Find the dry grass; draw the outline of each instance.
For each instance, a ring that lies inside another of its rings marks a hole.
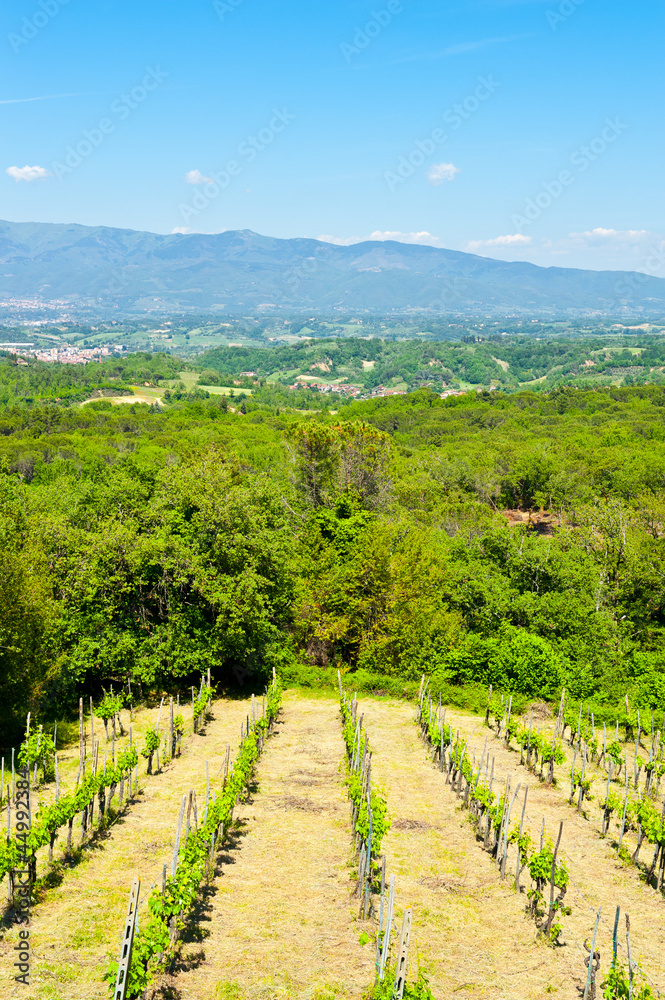
[[[124,710],[120,713],[123,733],[116,727],[115,751],[116,756],[129,745],[130,738],[139,751],[139,789],[153,779],[145,775],[146,761],[140,754],[147,729],[157,723],[159,716],[159,705],[132,710]],[[60,831],[54,846],[55,871],[48,866],[48,848],[42,849],[38,856],[37,874],[39,879],[50,885],[59,878],[63,871],[72,866],[72,859],[65,857],[67,833],[65,828]],[[58,749],[58,760],[61,795],[70,793],[75,789],[79,766],[78,726],[76,741]],[[98,768],[103,769],[105,752],[110,762],[113,752],[112,728],[109,723],[109,740],[107,741],[102,720],[94,717],[94,738],[99,743]],[[39,784],[31,796],[33,815],[37,814],[40,808],[55,802],[55,781]],[[94,832],[88,839],[73,861],[77,862],[89,851],[98,849],[107,836],[101,832]],[[183,717],[186,734],[183,738],[183,747],[187,747],[192,737],[192,704],[185,702],[179,710]],[[86,753],[86,773],[90,773],[92,764],[90,719],[89,714],[84,717]],[[168,704],[166,700],[161,714],[160,731],[164,737],[168,729]],[[72,842],[74,847],[80,842],[80,826],[75,822]],[[98,823],[98,804],[95,800],[94,824]],[[157,764],[156,757],[152,765],[155,772]],[[238,718],[243,718],[239,707]],[[118,801],[116,797],[113,805],[117,807]],[[159,749],[163,758],[163,748]]]
[[[348,863],[350,838],[349,811],[339,767],[344,752],[335,702],[289,694],[285,698],[282,716],[259,764],[256,785],[249,801],[235,811],[241,828],[226,857],[222,873],[201,914],[200,937],[185,948],[181,969],[161,983],[156,997],[240,1000],[332,1000],[336,997],[360,997],[373,979],[373,951],[359,946],[360,925],[356,922],[357,903],[353,897]],[[305,797],[293,787],[307,789]]]
[[[417,956],[430,976],[435,997],[494,998],[498,1000],[535,1000],[550,993],[567,1000],[579,997],[572,974],[578,955],[571,960],[562,948],[558,952],[536,939],[535,923],[525,914],[525,901],[500,880],[495,865],[481,849],[456,797],[444,786],[443,776],[430,762],[413,720],[415,710],[408,705],[362,698],[361,706],[373,751],[372,768],[374,779],[385,787],[393,824],[384,842],[388,871],[396,874],[397,900],[401,909],[412,906],[416,948],[412,948],[410,966],[415,973]]]
[[[526,897],[517,895],[479,845],[466,813],[430,760],[413,721],[414,709],[402,703],[368,698],[361,703],[373,750],[372,775],[387,791],[392,827],[384,842],[389,872],[397,875],[397,908],[413,907],[415,935],[410,964],[414,972],[418,957],[431,978],[434,996],[531,1000],[549,995],[577,1000],[584,972],[582,942],[590,934],[597,906],[604,907],[599,942],[604,969],[611,955],[610,934],[615,905],[630,913],[632,950],[658,987],[665,986],[665,919],[662,899],[596,835],[596,825],[577,816],[565,803],[565,789],[548,788],[519,766],[519,757],[489,736],[497,780],[529,781],[529,827],[535,835],[544,816],[551,835],[565,819],[563,847],[573,883],[567,897],[574,913],[564,919],[563,947],[554,949],[537,940],[533,920],[525,914]],[[340,769],[343,751],[337,708],[331,698],[288,693],[276,732],[268,743],[247,802],[236,808],[236,826],[220,856],[216,881],[202,896],[178,960],[154,991],[152,1000],[333,1000],[360,997],[371,984],[374,970],[372,944],[362,947],[349,860],[349,810]],[[143,785],[138,801],[61,873],[33,911],[32,936],[34,947],[31,988],[11,983],[15,929],[0,939],[0,980],[7,984],[2,997],[35,1000],[101,1000],[109,995],[101,977],[118,948],[131,878],[142,877],[142,904],[171,854],[177,814],[183,792],[193,787],[201,799],[205,784],[205,759],[213,776],[223,761],[227,741],[235,748],[246,709],[242,703],[218,702],[206,736],[190,737],[182,758]],[[447,719],[479,756],[487,734],[480,718],[449,710]],[[63,765],[69,776],[77,761],[76,748],[71,748]],[[155,709],[135,721],[135,732],[155,720]]]
[[[163,863],[170,863],[178,814],[183,794],[193,787],[201,804],[205,793],[205,761],[209,760],[211,783],[223,763],[228,742],[235,752],[246,707],[245,703],[216,701],[214,705],[214,719],[207,724],[205,735],[189,736],[183,754],[156,776],[141,779],[138,799],[113,825],[69,865],[63,867],[60,882],[49,889],[32,911],[31,934],[34,950],[32,961],[32,982],[29,989],[19,984],[7,985],[1,996],[42,1000],[87,1000],[108,998],[108,989],[102,978],[110,959],[117,957],[126,912],[129,889],[134,875],[141,877],[142,914],[152,885],[160,879]],[[0,940],[0,981],[8,982],[11,978],[12,948],[16,940],[16,929],[12,929]]]
[[[608,841],[600,839],[597,804],[591,803],[591,823],[576,813],[566,802],[566,781],[561,787],[547,786],[520,764],[519,754],[509,750],[490,734],[488,744],[490,755],[495,758],[495,776],[503,782],[508,774],[513,776],[513,789],[518,781],[529,785],[527,813],[529,830],[539,836],[543,817],[548,835],[555,840],[560,820],[564,821],[562,848],[572,881],[565,900],[573,909],[572,915],[563,918],[563,939],[577,966],[582,966],[582,941],[591,934],[597,909],[602,906],[602,916],[597,945],[600,949],[603,970],[609,966],[612,953],[611,935],[616,905],[631,916],[631,946],[634,958],[638,959],[656,987],[665,991],[665,909],[662,897],[652,888],[643,883],[636,868],[622,863]],[[469,751],[479,759],[488,732],[481,719],[449,710],[445,720],[469,742]],[[566,769],[562,767],[557,769],[563,775]]]
[[[132,713],[127,709],[122,710],[120,714],[123,730],[121,737],[117,728],[115,744],[116,755],[129,745],[129,733],[131,728],[133,744],[140,749],[143,745],[145,733],[150,726],[156,724],[159,714],[159,705],[154,706],[135,708]],[[58,758],[61,788],[63,795],[75,787],[79,764],[78,724],[67,727],[71,733],[75,733],[75,739],[63,745],[62,740],[62,726],[58,730]],[[102,768],[105,750],[110,761],[112,754],[112,739],[107,740],[102,720],[94,716],[94,739],[99,742],[98,766]],[[37,791],[40,802],[46,805],[55,799],[55,782],[40,783]],[[89,770],[91,760],[91,739],[89,707],[85,705],[84,723],[87,760],[86,766]],[[191,703],[186,701],[180,708],[180,712],[183,716],[186,734],[192,733],[192,714]],[[168,723],[168,700],[165,701],[161,716],[160,729],[162,735],[166,734]],[[109,723],[109,738],[113,729]]]

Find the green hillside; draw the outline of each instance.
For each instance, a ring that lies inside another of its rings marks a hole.
[[[439,685],[494,682],[534,697],[551,697],[563,682],[574,696],[618,703],[626,693],[643,705],[661,705],[665,694],[662,523],[665,482],[665,391],[660,386],[590,390],[564,388],[548,393],[476,393],[443,399],[426,389],[405,396],[351,403],[339,414],[302,415],[249,397],[234,414],[226,397],[189,398],[187,392],[164,408],[152,405],[5,406],[0,421],[3,550],[0,596],[5,743],[30,704],[48,714],[76,704],[77,691],[132,680],[149,688],[209,667],[223,682],[307,662],[409,680],[433,671]],[[540,668],[522,673],[524,663],[537,662]]]

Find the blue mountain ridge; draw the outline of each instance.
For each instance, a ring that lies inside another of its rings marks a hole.
[[[343,246],[306,238],[278,239],[243,230],[212,234],[158,234],[99,226],[68,224],[0,222],[0,297],[60,301],[129,313],[152,311],[246,310],[259,307],[293,310],[392,312],[408,310],[459,313],[485,311],[596,312],[616,314],[623,312],[665,313],[665,280],[635,272],[586,270],[501,261],[464,252],[392,241],[369,241]]]

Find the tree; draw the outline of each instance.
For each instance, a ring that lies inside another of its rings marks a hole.
[[[25,728],[25,718],[29,710],[34,711],[48,681],[50,664],[45,652],[45,644],[54,610],[54,604],[48,586],[48,572],[43,555],[30,532],[26,512],[26,486],[0,472],[0,702],[3,706],[0,721],[0,742],[10,747]]]
[[[389,435],[364,422],[348,421],[331,424],[315,421],[308,421],[295,426],[291,433],[296,486],[312,506],[329,505],[339,492],[355,494],[366,508],[375,509],[385,503],[391,486],[388,471],[391,449],[391,441]]]
[[[554,699],[564,683],[565,667],[563,657],[543,638],[505,623],[500,629],[498,636],[498,644],[488,663],[488,679],[495,687],[508,691],[518,691],[528,697],[547,699]]]

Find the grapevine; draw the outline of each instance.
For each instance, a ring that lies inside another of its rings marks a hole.
[[[629,796],[628,756],[617,738],[609,739],[604,735],[601,746],[594,718],[583,720],[581,709],[560,711],[553,740],[521,725],[514,727],[510,712],[510,702],[507,709],[490,694],[486,712],[486,723],[492,713],[497,721],[497,737],[503,725],[506,745],[513,735],[521,749],[521,761],[530,767],[532,754],[541,759],[541,778],[544,763],[549,757],[555,764],[564,763],[565,759],[557,733],[570,727],[570,744],[576,747],[570,774],[570,804],[575,804],[580,813],[584,799],[592,800],[592,780],[586,773],[586,762],[595,758],[599,765],[603,759],[608,770],[605,794],[598,797],[602,811],[601,836],[608,835],[613,815],[619,831],[615,845],[623,861],[637,864],[642,846],[646,841],[654,850],[652,860],[644,866],[647,882],[654,884],[659,892],[665,887],[665,803],[661,809],[656,800],[660,779],[665,770],[662,747],[658,749],[660,734],[653,735],[649,758],[645,760],[637,753],[641,732],[639,715],[635,726],[628,716],[623,719],[627,735],[635,735],[634,772],[636,790],[641,770],[645,773],[644,795],[639,791],[637,798]],[[622,844],[626,831],[637,831],[637,845],[632,853]],[[610,786],[624,765],[625,794],[621,795]],[[579,750],[583,753],[580,768],[576,764]],[[617,719],[616,732],[618,736],[619,723]]]
[[[145,738],[145,745],[140,754],[147,760],[147,774],[152,774],[152,768],[153,758],[160,745],[160,737],[156,728],[152,726],[146,731]]]
[[[110,693],[105,692],[104,697],[98,706],[95,708],[94,713],[97,717],[102,719],[104,725],[107,741],[109,738],[108,725],[109,721],[113,721],[115,733],[115,722],[116,716],[120,721],[120,712],[124,704],[124,699],[122,694],[115,694],[111,691]]]
[[[441,720],[430,703],[426,712],[424,705],[424,692],[421,686],[420,705],[417,718],[426,741],[434,748],[442,770],[448,753],[447,780],[459,796],[463,795],[464,806],[470,810],[471,816],[485,847],[495,858],[500,866],[501,874],[505,875],[508,843],[515,843],[518,848],[516,887],[519,891],[520,874],[527,868],[532,881],[532,888],[528,891],[529,908],[543,936],[553,943],[558,941],[562,928],[557,916],[570,914],[571,910],[564,903],[569,878],[567,868],[557,857],[557,850],[549,843],[541,846],[539,851],[534,851],[532,837],[524,830],[521,822],[510,827],[510,812],[514,796],[510,799],[506,788],[498,795],[492,791],[492,781],[483,780],[483,761],[475,768],[467,751],[467,744],[461,744],[458,738],[453,742],[452,730],[445,725],[445,715]],[[545,899],[544,889],[549,882],[551,889],[549,901]]]
[[[134,941],[126,995],[129,1000],[139,997],[153,980],[155,975],[164,964],[167,956],[184,924],[184,918],[195,902],[219,833],[227,830],[236,801],[249,782],[262,749],[263,741],[279,711],[281,700],[281,689],[275,680],[268,692],[265,717],[253,722],[242,742],[230,775],[219,797],[214,796],[208,805],[202,826],[190,833],[180,850],[175,874],[167,879],[163,889],[154,890],[148,900],[149,917],[137,933]],[[113,992],[119,963],[113,962],[105,976]]]
[[[378,858],[383,838],[390,827],[387,811],[387,802],[384,792],[371,784],[371,754],[367,734],[362,724],[362,718],[357,718],[357,702],[355,698],[349,703],[347,693],[342,689],[341,678],[338,672],[342,731],[347,757],[347,772],[346,783],[349,798],[352,804],[352,826],[354,833],[354,843],[359,854],[358,875],[358,894],[361,899],[361,917],[368,918],[371,892],[376,888],[380,869]]]
[[[29,833],[27,842],[31,857],[30,868],[34,871],[36,852],[42,847],[52,843],[59,829],[72,821],[76,815],[84,811],[92,804],[94,797],[109,788],[114,791],[119,782],[129,777],[138,760],[136,749],[132,747],[121,752],[115,765],[108,764],[101,773],[87,776],[74,793],[62,797],[55,803],[39,811]],[[0,879],[18,867],[17,859],[17,847],[14,841],[0,843]]]
[[[25,740],[21,746],[18,755],[18,764],[21,769],[29,769],[31,773],[33,768],[41,767],[43,780],[48,780],[53,774],[53,766],[55,758],[55,745],[51,736],[44,733],[41,726],[37,731],[27,732]]]

